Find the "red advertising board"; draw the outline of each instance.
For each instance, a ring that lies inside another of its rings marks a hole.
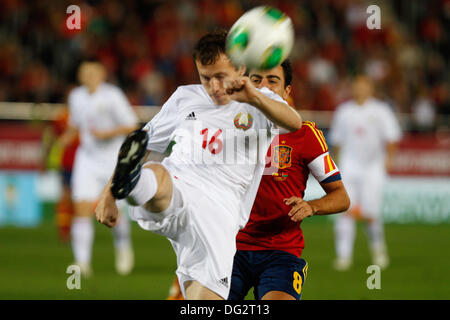
[[[41,168],[42,158],[42,133],[43,131],[41,126],[35,126],[24,123],[4,123],[0,123],[0,170],[36,170]]]
[[[394,164],[394,168],[391,173],[395,175],[414,176],[450,176],[450,134],[435,134],[431,135],[417,134],[406,134],[399,144]]]
[[[405,134],[402,140],[399,144],[394,163],[394,167],[391,174],[395,175],[410,176],[450,176],[450,133],[428,135],[420,134]],[[37,170],[41,168],[43,156],[42,139],[43,127],[21,122],[14,123],[8,122],[0,123],[0,170]]]

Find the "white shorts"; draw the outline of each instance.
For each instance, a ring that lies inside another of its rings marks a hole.
[[[365,172],[360,174],[348,173],[346,174],[341,171],[343,182],[349,196],[351,203],[351,208],[359,206],[363,217],[377,219],[381,216],[381,212],[383,197],[383,187],[386,175],[378,170],[371,170],[369,169]]]
[[[168,208],[160,213],[152,213],[141,207],[132,207],[130,211],[130,217],[138,223],[142,228],[167,237],[171,243],[177,257],[177,274],[183,296],[185,296],[184,282],[194,280],[226,299],[229,293],[234,255],[236,251],[235,237],[238,231],[238,222],[230,217],[230,213],[217,205],[212,198],[207,197],[203,191],[193,185],[185,183],[177,178],[172,177],[173,187],[172,199]]]
[[[92,202],[96,202],[104,188],[107,184],[113,173],[113,169],[110,171],[100,167],[92,160],[83,153],[77,152],[75,159],[72,176],[71,185],[72,198],[74,202],[87,201]]]

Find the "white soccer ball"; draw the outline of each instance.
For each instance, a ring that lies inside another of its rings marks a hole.
[[[282,12],[275,8],[268,6],[261,6],[252,9],[241,16],[234,24],[229,31],[226,44],[227,54],[235,66],[245,66],[249,69],[257,69],[264,70],[271,69],[279,65],[288,57],[293,46],[294,38],[294,32],[292,23],[290,18]]]

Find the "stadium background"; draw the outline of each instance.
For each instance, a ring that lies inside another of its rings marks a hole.
[[[357,0],[273,1],[47,1],[4,0],[0,2],[0,299],[165,299],[176,265],[169,242],[163,238],[144,231],[133,225],[133,237],[136,256],[136,270],[128,277],[119,277],[114,271],[110,231],[97,223],[93,258],[94,278],[82,281],[82,290],[68,290],[66,268],[72,261],[71,247],[60,240],[57,225],[56,204],[61,196],[60,169],[69,166],[52,144],[61,127],[67,112],[65,104],[68,92],[76,85],[76,68],[83,58],[98,57],[108,69],[109,80],[123,89],[143,122],[149,120],[178,85],[199,82],[191,57],[192,46],[201,34],[219,27],[228,28],[246,10],[260,4],[270,4],[287,13],[294,21],[296,41],[291,57],[294,73],[292,105],[298,108],[304,119],[315,121],[326,134],[333,111],[339,103],[348,99],[351,75],[364,71],[375,81],[377,96],[389,103],[399,117],[405,134],[395,161],[395,167],[385,191],[384,217],[387,223],[386,235],[392,265],[381,274],[381,290],[369,290],[366,286],[370,261],[363,225],[358,226],[354,265],[349,272],[339,273],[333,270],[334,246],[332,217],[312,218],[303,223],[306,242],[304,258],[310,262],[309,274],[303,290],[303,299],[450,299],[450,263],[448,252],[450,241],[450,148],[449,40],[450,1],[361,1]],[[81,30],[68,30],[66,8],[73,3],[81,7]],[[368,30],[366,8],[373,3],[381,7],[381,30]],[[319,196],[322,190],[312,183],[308,192],[309,197]]]

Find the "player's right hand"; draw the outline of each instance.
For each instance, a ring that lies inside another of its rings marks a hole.
[[[98,203],[95,209],[95,213],[97,221],[109,227],[114,227],[119,217],[119,212],[114,198],[108,188],[102,194]]]
[[[243,76],[235,79],[229,80],[231,79],[225,80],[223,85],[226,93],[230,96],[231,99],[239,102],[248,103],[253,105],[253,101],[258,93],[259,93],[254,86],[248,77]]]
[[[294,197],[287,198],[283,200],[286,205],[290,205],[292,207],[288,215],[291,219],[291,220],[295,222],[299,222],[306,218],[311,216],[314,214],[313,210],[309,204],[301,198],[300,197],[292,196]]]

